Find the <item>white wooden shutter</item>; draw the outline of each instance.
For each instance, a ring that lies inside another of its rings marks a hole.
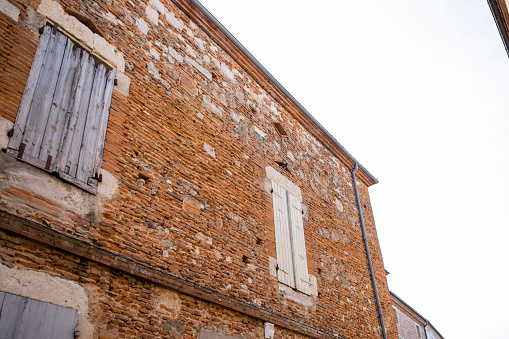
[[[14,135],[9,141],[7,153],[15,156],[33,165],[43,168],[47,168],[46,164],[49,160],[39,153],[40,152],[45,130],[47,125],[60,69],[66,48],[67,38],[60,34],[52,34],[51,27],[46,27],[41,37],[17,116],[14,129]]]
[[[307,263],[306,250],[302,216],[302,209],[301,202],[296,197],[289,193],[288,194],[288,204],[292,246],[293,262],[295,278],[295,285],[296,289],[305,293],[310,294],[310,284]]]
[[[278,268],[277,273],[279,281],[293,288],[295,287],[294,264],[293,266],[292,250],[290,226],[289,222],[288,213],[287,193],[286,190],[273,181],[272,184],[272,191],[275,229],[277,260]]]
[[[31,339],[35,338],[42,339],[74,339],[74,330],[76,325],[77,315],[77,311],[73,309],[35,300],[27,297],[23,297],[0,291],[0,338],[4,338]]]
[[[115,73],[107,70],[103,64],[96,65],[94,58],[73,43],[70,39],[55,29],[45,27],[39,43],[14,127],[14,133],[9,142],[7,153],[33,165],[54,173],[58,173],[60,177],[92,193],[96,193],[98,177],[103,153],[104,141],[114,83]]]

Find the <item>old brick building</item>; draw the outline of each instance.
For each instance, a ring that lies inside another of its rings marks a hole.
[[[404,301],[401,298],[391,291],[391,298],[395,317],[399,335],[399,339],[444,339],[442,335],[438,331],[430,322]]]
[[[195,338],[270,338],[272,325],[275,338],[381,338],[385,329],[387,338],[397,338],[397,331],[367,188],[377,181],[195,0],[136,1],[112,0],[0,0],[0,187],[0,299],[2,307],[1,329],[29,337],[33,332],[84,338]]]

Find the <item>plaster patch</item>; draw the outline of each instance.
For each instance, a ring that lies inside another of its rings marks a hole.
[[[275,182],[286,190],[293,195],[300,201],[302,202],[302,196],[301,192],[300,187],[295,184],[283,175],[277,171],[277,170],[270,166],[265,167],[267,179],[268,178],[274,181]]]
[[[276,268],[277,264],[277,259],[269,256],[269,274],[272,276],[277,277],[277,272]]]
[[[114,68],[117,74],[125,72],[125,61],[122,53],[118,51],[116,47],[107,42],[104,38],[93,32],[76,18],[66,13],[63,8],[58,2],[51,0],[43,0],[37,8],[37,12],[53,22],[59,25],[63,32],[75,39],[80,45],[105,62]],[[117,77],[118,86],[123,88],[123,95],[129,89],[130,81],[123,83],[126,77]]]
[[[205,49],[204,41],[198,38],[195,38],[194,41],[196,45],[202,52],[206,50]]]
[[[170,57],[174,59],[180,63],[182,63],[184,61],[184,57],[175,50],[173,48],[169,47],[168,46],[168,51],[169,57]]]
[[[142,19],[140,18],[136,20],[136,26],[137,26],[139,31],[144,34],[146,35],[148,32],[148,28],[149,30],[148,24]]]
[[[0,0],[0,12],[4,13],[6,15],[13,20],[13,21],[18,22],[20,11],[17,7],[8,1],[6,0]]]
[[[260,127],[254,126],[254,128],[255,132],[263,138],[267,137],[266,136],[266,133],[259,128]]]
[[[159,79],[161,79],[161,75],[160,75],[159,71],[153,62],[149,62],[148,65],[148,72],[154,76],[154,78]]]
[[[149,51],[151,56],[157,60],[160,60],[160,54],[155,48],[151,47]]]
[[[39,35],[39,31],[46,23],[46,18],[40,14],[35,10],[31,7],[29,5],[26,9],[27,17],[25,24],[24,24],[27,29],[34,34],[35,34]]]
[[[176,18],[173,12],[166,11],[165,16],[168,22],[179,32],[181,32],[185,26],[184,25],[181,21]]]
[[[281,283],[278,284],[279,288],[279,291],[283,293],[285,297],[286,298],[305,306],[309,308],[314,306],[316,301],[314,297],[295,290],[288,286]]]
[[[56,305],[74,309],[84,315],[88,315],[88,298],[83,287],[76,283],[56,277],[41,271],[24,270],[15,268],[10,268],[0,263],[0,290],[13,294],[29,297],[40,301],[52,303]]]
[[[110,12],[106,12],[108,13],[102,13],[102,17],[108,21],[115,25],[118,25],[122,23]]]
[[[204,143],[204,149],[206,152],[208,154],[214,158],[216,157],[215,153],[215,149],[213,147],[206,143]]]
[[[336,198],[334,202],[339,212],[341,213],[345,210],[344,209],[343,205],[341,201],[337,199]]]
[[[149,4],[158,12],[162,14],[164,14],[166,10],[165,9],[164,5],[158,0],[149,0]]]
[[[150,21],[155,25],[157,26],[159,22],[159,15],[158,11],[153,8],[152,7],[149,3],[146,7],[145,12],[146,15],[149,21]]]
[[[186,55],[185,60],[194,67],[204,76],[210,81],[212,80],[212,74],[197,62],[193,59],[187,56]]]
[[[153,303],[155,309],[164,314],[171,315],[175,317],[180,314],[181,306],[181,300],[176,292],[167,289],[156,287],[153,293],[155,295],[159,295],[155,299]]]
[[[71,210],[75,213],[84,217],[92,213],[98,216],[101,211],[103,204],[108,200],[113,199],[118,189],[118,181],[114,175],[103,169],[101,171],[103,178],[102,182],[98,186],[98,191],[97,195],[93,195],[71,184],[65,182],[43,171],[28,164],[21,162],[10,156],[2,153],[0,156],[0,190],[13,186],[30,192],[34,195],[39,195],[63,205],[65,209]],[[0,198],[0,203],[10,212],[16,213],[16,210],[20,208],[20,201],[16,199],[7,197],[2,195]]]
[[[213,104],[210,97],[206,95],[203,96],[202,107],[203,107],[209,110],[215,114],[216,115],[222,118],[224,115],[224,111],[222,107],[219,107]]]
[[[117,86],[114,87],[114,89],[125,96],[129,96],[129,92],[130,82],[131,80],[125,73],[121,72],[117,72],[116,75],[117,82]]]
[[[10,268],[0,263],[0,291],[34,299],[39,301],[51,303],[56,305],[74,309],[78,311],[78,315],[77,324],[80,328],[80,338],[88,339],[93,337],[94,328],[87,319],[89,312],[88,296],[82,286],[74,282],[50,275],[50,274],[40,271],[27,270],[15,268]]]
[[[6,134],[13,128],[14,124],[13,122],[5,118],[1,117],[0,118],[0,149],[4,149],[7,148],[8,144],[9,138]]]
[[[221,62],[220,67],[220,71],[224,76],[233,81],[234,81],[234,75],[232,71],[230,69],[225,63]]]

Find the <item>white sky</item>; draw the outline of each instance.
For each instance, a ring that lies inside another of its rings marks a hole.
[[[509,339],[509,132],[508,96],[509,90],[509,61],[486,0],[400,0],[276,1],[200,0],[203,4],[343,146],[380,180],[370,191],[378,232],[391,289],[431,322],[445,338],[476,338]]]

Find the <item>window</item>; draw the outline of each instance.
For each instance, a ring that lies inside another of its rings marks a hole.
[[[36,53],[17,115],[11,138],[8,145],[7,153],[30,164],[45,170],[94,194],[97,192],[97,184],[100,179],[100,169],[109,111],[114,83],[115,73],[77,45],[54,27],[46,26],[40,38]]]
[[[62,338],[75,339],[75,329],[77,318],[77,311],[73,309],[35,300],[27,297],[23,297],[0,291],[0,330],[3,338]]]
[[[297,198],[272,180],[272,191],[276,240],[277,264],[277,275],[279,281],[306,294],[310,294],[310,284],[307,263],[303,224],[302,217],[302,209],[301,202]]]
[[[272,122],[276,129],[279,134],[283,137],[288,137],[288,135],[286,131],[280,122],[276,121],[274,121]]]
[[[420,328],[417,324],[416,327],[417,334],[419,339],[421,338]]]

